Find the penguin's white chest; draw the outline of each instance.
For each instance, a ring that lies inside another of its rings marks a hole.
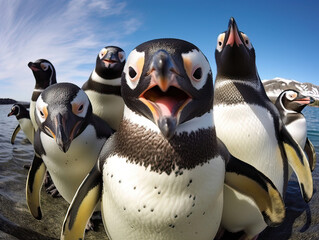
[[[286,127],[288,131],[291,135],[297,142],[301,147],[302,149],[306,146],[305,145],[307,134],[307,130],[306,119],[304,118],[299,118],[299,119],[292,122],[288,125],[286,125]]]
[[[276,137],[273,117],[266,109],[256,105],[240,104],[236,105],[220,105],[214,106],[214,117],[217,135],[224,143],[231,154],[241,160],[250,164],[270,178],[280,192],[282,193],[284,183],[283,179],[284,173],[283,161]],[[260,212],[254,202],[249,198],[235,191],[231,188],[225,186],[224,191],[224,207],[223,211],[222,224],[228,231],[235,232],[244,230],[248,236],[253,237],[262,231],[267,226]]]
[[[34,116],[35,112],[36,101],[35,103],[35,101],[31,101],[30,103],[30,107],[29,112],[31,121],[35,130],[35,132],[38,128],[38,126],[35,119],[35,114]]]
[[[224,161],[219,157],[213,159],[206,163],[191,170],[180,170],[177,175],[174,170],[170,175],[163,173],[157,173],[150,170],[150,167],[146,168],[140,165],[130,163],[124,158],[115,155],[107,159],[103,169],[103,179],[102,214],[105,227],[110,238],[114,240],[121,239],[200,239],[212,240],[218,229],[221,217],[223,201],[223,188],[225,169]]]
[[[30,119],[24,118],[23,118],[19,120],[19,124],[24,133],[28,139],[31,143],[32,145],[34,141],[34,128],[32,123]]]
[[[124,107],[124,102],[121,96],[114,95],[110,94],[103,94],[90,90],[86,90],[85,92],[88,96],[92,104],[93,109],[93,113],[101,118],[109,124],[111,128],[115,129],[116,131],[118,128],[119,124],[123,117]]]
[[[78,187],[97,161],[97,158],[105,139],[97,139],[93,126],[89,125],[82,133],[73,140],[68,151],[65,153],[60,150],[54,139],[43,133],[40,135],[43,146],[47,155],[42,155],[42,158],[48,170],[57,189],[64,199],[70,203]]]
[[[257,105],[241,104],[235,105],[220,105],[214,106],[214,118],[217,136],[223,141],[230,153],[241,160],[246,162],[253,166],[270,178],[279,190],[282,191],[283,185],[283,162],[275,131],[274,120],[272,116],[268,110]]]

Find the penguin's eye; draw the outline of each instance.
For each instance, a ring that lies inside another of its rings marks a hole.
[[[222,33],[218,36],[217,41],[217,45],[216,49],[220,52],[223,48],[225,36],[225,33]]]
[[[101,59],[106,55],[107,51],[108,50],[104,48],[100,51],[99,56],[100,60]]]
[[[118,53],[118,56],[121,62],[124,62],[125,58],[125,52],[121,51]]]
[[[43,123],[46,119],[48,115],[48,112],[46,107],[42,107],[44,108],[40,108],[36,109],[39,111],[37,111],[38,113],[38,117],[41,123]]]
[[[40,123],[42,123],[47,119],[48,115],[48,108],[47,110],[48,104],[45,103],[42,98],[42,96],[41,94],[38,98],[38,99],[36,103],[36,114],[37,124],[39,124],[38,121],[39,119]]]
[[[194,80],[200,80],[202,76],[202,68],[198,67],[200,68],[198,68],[194,71],[193,76]]]
[[[41,63],[40,65],[43,71],[44,71],[48,70],[49,66],[49,64],[47,63]]]
[[[252,47],[252,45],[247,35],[241,32],[241,35],[244,41],[244,43],[248,49],[251,49]]]
[[[133,68],[133,67],[130,66],[129,69],[129,75],[132,81],[136,76],[138,74],[136,72]]]
[[[76,115],[83,117],[84,117],[83,114],[80,113],[83,113],[84,109],[85,108],[84,103],[72,103],[72,112]]]
[[[292,101],[296,98],[298,94],[294,92],[291,91],[287,93],[286,96],[288,100]]]
[[[125,74],[125,79],[128,85],[131,89],[135,89],[138,84],[143,71],[144,64],[145,58],[145,53],[143,52],[138,52],[135,48],[129,55],[126,61],[126,63],[123,70],[123,74]]]
[[[182,56],[185,71],[186,71],[187,75],[189,78],[192,85],[198,90],[202,88],[206,82],[211,72],[210,66],[207,59],[206,58],[203,54],[203,53],[195,49],[187,53],[183,53]]]
[[[78,112],[82,112],[83,110],[83,104],[81,104],[78,109]]]

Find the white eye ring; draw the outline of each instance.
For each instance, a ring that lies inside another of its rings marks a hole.
[[[47,63],[40,63],[40,65],[43,71],[47,71],[49,67],[49,64]]]
[[[43,100],[41,95],[40,95],[36,103],[36,114],[40,123],[42,123],[46,120],[47,116],[47,110],[48,104],[46,104]]]
[[[107,50],[108,49],[104,48],[100,50],[102,51],[99,52],[99,58],[101,59],[106,55],[107,51]]]
[[[290,91],[286,93],[286,98],[291,101],[292,101],[297,97],[297,93],[292,91]]]
[[[221,33],[221,35],[220,33],[217,39],[217,44],[216,49],[220,52],[221,52],[224,46],[225,33]]]
[[[201,51],[195,50],[195,49],[191,51],[186,53],[182,53],[182,57],[184,65],[184,68],[194,88],[198,90],[202,88],[205,84],[207,80],[207,76],[211,73],[211,69],[208,61]]]
[[[128,56],[126,63],[124,67],[123,72],[125,74],[125,78],[127,83],[131,89],[135,89],[138,84],[143,70],[145,54],[144,52],[138,52],[135,48]]]
[[[247,35],[241,32],[242,37],[244,41],[245,46],[250,50],[251,48],[252,50],[252,45]]]

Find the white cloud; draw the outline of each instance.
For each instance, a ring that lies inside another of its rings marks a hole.
[[[123,48],[127,42],[125,37],[130,34],[136,31],[140,24],[139,20],[133,17],[129,17],[125,2],[121,2],[114,0],[79,0],[63,1],[9,0],[11,1],[0,1],[0,20],[1,24],[0,33],[1,44],[0,53],[0,97],[11,97],[20,100],[29,100],[34,86],[34,79],[31,71],[27,66],[28,62],[43,58],[50,60],[54,65],[57,71],[58,82],[69,81],[77,84],[81,86],[88,77],[95,64],[95,59],[98,52],[101,48],[107,45],[117,45]],[[6,92],[2,92],[5,88]]]

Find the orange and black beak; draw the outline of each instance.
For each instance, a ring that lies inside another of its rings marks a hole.
[[[82,125],[82,123],[81,119],[71,113],[66,112],[65,114],[58,113],[56,117],[53,119],[52,124],[54,126],[50,127],[48,123],[45,127],[44,127],[47,133],[52,136],[55,140],[61,151],[66,152],[67,152],[70,146],[72,141],[77,135]]]
[[[150,67],[148,74],[150,77],[150,83],[146,90],[139,96],[139,100],[144,103],[151,112],[153,116],[153,120],[158,126],[164,136],[169,139],[173,136],[179,123],[179,118],[181,113],[185,107],[192,99],[190,95],[186,91],[182,89],[177,80],[180,76],[178,69],[170,55],[164,50],[159,50],[154,55],[151,61]]]

